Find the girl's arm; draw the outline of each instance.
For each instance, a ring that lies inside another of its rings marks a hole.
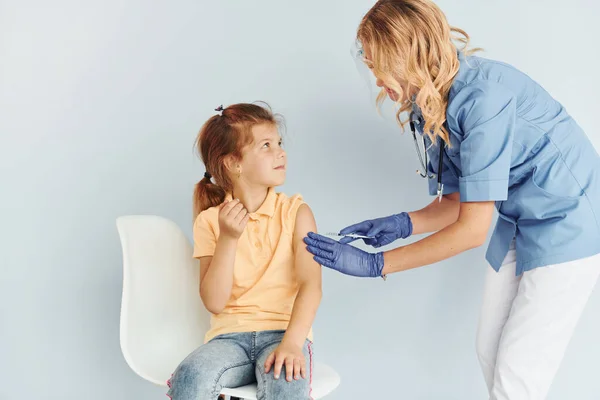
[[[321,277],[321,267],[307,250],[302,239],[310,231],[316,230],[316,223],[312,212],[308,205],[302,204],[299,208],[297,213],[293,239],[296,279],[299,285],[298,295],[295,300],[290,322],[288,328],[284,337],[284,341],[291,343],[297,346],[302,347],[313,322],[322,296]]]
[[[303,347],[315,317],[322,296],[321,281],[321,266],[314,260],[312,255],[306,249],[303,239],[309,231],[316,231],[316,224],[312,211],[306,204],[302,204],[297,211],[293,240],[295,259],[295,272],[299,287],[298,293],[295,300],[289,325],[280,346],[268,357],[265,363],[265,370],[268,374],[272,366],[274,370],[274,375],[277,380],[284,364],[286,367],[286,380],[306,378],[306,361],[303,355]]]
[[[214,256],[200,257],[200,296],[206,309],[213,314],[219,314],[224,308],[231,295],[233,283],[233,270],[237,245],[237,240],[233,240],[228,238],[220,238],[217,242]]]
[[[222,204],[219,214],[220,233],[213,256],[200,257],[200,296],[207,310],[214,314],[220,313],[224,308],[231,295],[233,283],[233,271],[238,240],[246,225],[249,218],[247,212],[241,203],[236,200]]]

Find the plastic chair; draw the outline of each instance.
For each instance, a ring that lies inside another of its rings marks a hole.
[[[210,325],[210,314],[205,310],[199,295],[199,262],[192,257],[192,246],[182,231],[174,222],[162,217],[146,215],[132,215],[117,218],[117,225],[123,252],[123,286],[120,325],[120,344],[125,360],[134,372],[146,380],[164,386],[180,362],[190,353],[202,344],[204,336]],[[314,363],[312,393],[315,399],[321,398],[333,391],[340,383],[339,375],[330,367],[319,363]],[[236,388],[224,388],[221,393],[232,398],[256,400],[256,384]]]

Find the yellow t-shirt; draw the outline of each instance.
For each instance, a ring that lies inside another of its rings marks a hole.
[[[286,330],[290,320],[292,309],[298,290],[294,269],[293,235],[297,211],[303,201],[299,194],[289,197],[270,189],[264,202],[256,212],[250,214],[249,221],[238,242],[234,266],[233,286],[231,296],[222,312],[211,317],[211,328],[204,337],[206,342],[219,335],[227,333],[272,330]],[[220,231],[218,219],[219,206],[208,209],[199,214],[194,225],[194,258],[213,256]],[[307,337],[312,341],[312,328]]]

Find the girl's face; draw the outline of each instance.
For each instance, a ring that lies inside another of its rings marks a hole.
[[[255,125],[252,129],[253,141],[242,150],[242,159],[239,163],[241,173],[240,178],[243,181],[254,186],[260,186],[273,187],[282,185],[285,181],[286,174],[287,160],[286,152],[282,147],[282,139],[275,124],[264,124]]]

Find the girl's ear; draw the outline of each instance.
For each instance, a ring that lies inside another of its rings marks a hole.
[[[227,155],[224,159],[223,161],[226,168],[230,176],[237,176],[241,175],[241,168],[240,161],[238,158],[233,155]]]

